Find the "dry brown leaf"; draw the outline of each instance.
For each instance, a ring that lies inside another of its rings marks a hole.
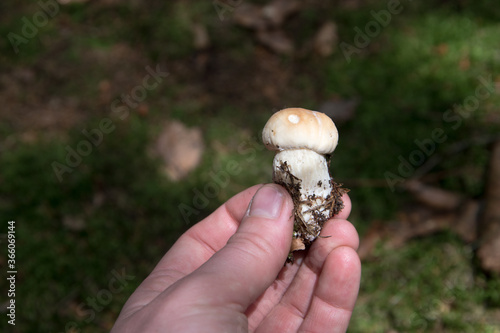
[[[244,3],[236,8],[234,12],[233,19],[235,23],[247,28],[258,30],[263,30],[268,27],[268,23],[263,15],[261,7],[248,3]]]
[[[208,48],[210,45],[210,39],[206,27],[200,24],[193,24],[192,26],[193,38],[194,36],[193,44],[195,49],[198,50],[202,50]]]
[[[276,53],[280,54],[284,54],[286,55],[291,54],[294,50],[294,46],[292,41],[285,35],[283,31],[279,30],[275,30],[271,31],[258,31],[257,36],[258,41],[269,48]]]
[[[295,0],[274,0],[262,8],[262,14],[271,25],[275,27],[280,27],[284,22],[287,17],[296,12],[300,9],[300,2]]]
[[[178,181],[187,176],[190,171],[197,167],[201,160],[204,148],[202,133],[199,128],[188,128],[179,121],[172,121],[164,126],[153,147],[153,153],[161,158],[164,163],[164,171],[169,178],[174,181]]]
[[[336,24],[332,20],[324,23],[318,31],[314,39],[314,48],[316,52],[320,55],[324,57],[330,56],[334,51],[338,41],[337,28]]]
[[[233,18],[234,22],[244,27],[257,30],[257,31],[278,28],[282,26],[287,17],[296,12],[300,9],[300,2],[295,0],[275,0],[262,7],[247,3],[241,5],[235,8]]]
[[[293,238],[292,241],[291,245],[290,252],[298,251],[299,250],[305,250],[305,245],[302,239],[300,238]]]

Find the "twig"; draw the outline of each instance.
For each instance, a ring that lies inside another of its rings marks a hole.
[[[421,178],[442,162],[444,159],[457,154],[473,146],[486,145],[496,141],[500,140],[500,135],[496,134],[497,135],[487,135],[463,140],[455,143],[451,145],[441,154],[435,154],[430,157],[425,163],[416,170],[414,174],[411,178],[413,179],[417,179]]]
[[[495,272],[500,273],[500,139],[492,147],[487,174],[487,182],[484,203],[484,210],[480,220],[478,231],[480,238],[480,244],[478,254],[483,269]]]

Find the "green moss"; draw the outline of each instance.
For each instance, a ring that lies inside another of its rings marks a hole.
[[[363,264],[363,276],[360,297],[351,322],[350,332],[385,332],[391,329],[408,332],[434,331],[459,332],[494,331],[494,326],[482,321],[488,310],[481,304],[483,288],[475,282],[474,273],[470,265],[473,250],[447,233],[411,242],[404,247],[393,250],[380,248],[376,253],[377,259]]]
[[[332,158],[331,171],[336,180],[351,188],[353,207],[350,219],[362,235],[374,220],[391,221],[402,205],[411,201],[403,191],[391,191],[385,178],[386,171],[397,174],[400,157],[407,160],[418,147],[414,141],[429,139],[434,129],[442,129],[447,139],[436,145],[434,155],[442,158],[429,172],[441,177],[435,184],[474,198],[484,193],[483,174],[490,154],[485,144],[473,140],[497,134],[500,128],[493,120],[500,104],[499,94],[487,97],[469,117],[449,122],[442,116],[474,95],[482,77],[497,77],[500,70],[498,55],[498,9],[486,0],[441,3],[406,2],[403,9],[349,64],[340,49],[326,60],[305,53],[299,58],[285,57],[279,67],[287,72],[286,87],[278,87],[284,99],[270,101],[257,89],[235,89],[226,99],[223,84],[217,85],[218,93],[211,93],[211,65],[233,76],[226,81],[244,85],[246,80],[265,79],[254,64],[249,74],[239,69],[258,54],[253,32],[233,25],[229,19],[221,22],[211,2],[177,1],[130,5],[86,3],[61,6],[61,12],[15,55],[7,38],[0,40],[2,67],[6,73],[14,66],[29,67],[46,88],[26,84],[22,94],[28,103],[30,96],[77,96],[82,102],[78,109],[94,116],[55,139],[23,144],[21,129],[7,122],[0,123],[0,221],[16,220],[18,233],[19,291],[16,301],[20,304],[18,332],[63,332],[67,323],[74,322],[85,332],[106,332],[125,301],[174,241],[183,232],[236,193],[252,185],[271,181],[273,153],[264,149],[259,135],[272,110],[292,103],[315,110],[321,102],[332,97],[360,100],[353,119],[339,126],[340,143]],[[483,275],[475,269],[473,249],[446,233],[412,241],[397,250],[386,250],[381,243],[375,252],[376,260],[364,262],[360,295],[351,324],[350,332],[426,331],[461,332],[495,332],[494,320],[496,308],[500,306],[499,277]],[[165,63],[173,75],[164,86],[148,95],[149,116],[140,117],[132,113],[126,120],[114,120],[115,129],[59,182],[52,165],[54,161],[65,163],[69,147],[75,148],[85,138],[80,131],[97,127],[103,115],[94,102],[103,73],[101,65],[87,63],[82,55],[89,49],[104,51],[122,42],[153,62]],[[168,119],[177,119],[189,126],[200,126],[206,146],[201,164],[184,180],[173,184],[158,172],[159,162],[149,158],[146,148],[161,124]],[[339,40],[353,44],[356,26],[362,28],[373,18],[371,12],[386,8],[388,2],[380,1],[349,9],[330,4],[309,5],[286,22],[285,29],[301,51],[326,19],[338,24]],[[124,269],[135,278],[91,319],[75,310],[107,286],[114,270]],[[18,2],[2,2],[0,35],[22,29],[22,16],[31,15],[39,8],[35,2],[21,6]],[[194,70],[192,24],[202,23],[209,32],[212,47],[207,51],[208,70]],[[45,60],[81,74],[59,81],[49,78],[44,68]],[[182,203],[192,207],[195,194],[207,192],[208,202],[187,217],[179,208]],[[68,225],[67,216],[83,220],[83,227]],[[461,143],[468,145],[462,151],[452,152]],[[0,321],[0,329],[7,327],[6,321]]]

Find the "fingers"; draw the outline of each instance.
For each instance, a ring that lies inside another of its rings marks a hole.
[[[284,267],[274,282],[264,293],[261,297],[247,309],[246,313],[248,317],[250,330],[254,330],[263,320],[268,314],[280,301],[296,275],[300,265],[304,258],[304,251],[295,252],[295,264],[289,264]],[[326,223],[322,236],[335,235],[343,239],[352,239],[351,245],[357,248],[357,237],[350,237],[356,234],[354,228],[349,224],[344,228],[337,225],[334,230],[330,230],[332,224]],[[344,203],[344,209],[333,219],[347,219],[351,210],[351,201],[348,195],[344,194],[342,198]],[[322,246],[321,251],[311,252],[312,253],[321,252],[320,256],[316,255],[316,266],[321,266],[330,250]],[[317,243],[324,242],[318,238]],[[344,232],[344,236],[340,235]]]
[[[182,276],[189,274],[206,262],[213,254],[225,246],[231,236],[236,232],[252,198],[263,184],[252,187],[234,196],[225,203],[209,216],[192,227],[182,235],[161,260],[155,269],[156,271],[167,269],[174,271],[178,271]]]
[[[350,248],[357,257],[354,249],[358,248],[359,239],[356,231],[352,224],[343,219],[331,219],[325,225],[322,231],[321,236],[331,236],[327,238],[318,238],[312,245],[302,263],[290,286],[274,309],[263,321],[260,328],[263,332],[272,331],[282,331],[286,328],[289,331],[296,331],[309,313],[309,309],[312,304],[311,302],[315,297],[315,290],[320,283],[326,279],[334,279],[332,283],[336,283],[334,278],[331,274],[347,274],[352,276],[354,282],[359,281],[359,271],[351,270],[344,272],[340,268],[336,271],[326,270],[328,261],[335,259],[337,257],[331,255],[335,250],[343,248]]]
[[[350,247],[343,246],[335,249],[330,253],[326,261],[319,279],[304,321],[298,331],[315,332],[346,332],[358,293],[360,281],[361,269],[360,259],[354,249]]]
[[[292,214],[293,205],[290,196],[282,187],[272,184],[262,186],[251,201],[249,208],[238,229],[225,246],[196,271],[182,282],[197,293],[204,302],[210,302],[214,306],[225,304],[230,304],[236,307],[240,312],[244,312],[247,308],[275,279],[282,267],[289,251],[293,227]]]
[[[129,300],[131,314],[155,299],[155,303],[161,304],[170,292],[178,292],[182,290],[189,290],[189,298],[204,302],[228,303],[237,307],[239,312],[244,312],[250,304],[272,284],[281,268],[288,253],[293,223],[291,214],[292,208],[291,199],[284,189],[276,185],[258,185],[240,193],[229,200],[211,215],[201,222],[195,225],[182,236],[160,262],[152,273],[143,283]],[[266,293],[265,298],[272,294],[266,301],[271,306],[278,303],[293,278],[298,267],[294,267],[283,279],[274,293]],[[353,239],[346,230],[343,236],[342,228],[343,222],[338,222],[331,231],[330,223],[325,224],[323,233]],[[317,246],[317,251],[310,261],[310,267],[322,266],[322,258],[327,256],[328,247]],[[344,209],[333,221],[341,221],[350,214],[350,201],[348,196],[344,195]],[[312,287],[304,289],[307,293],[298,298],[310,300],[312,296]],[[280,204],[271,205],[273,194],[278,193],[281,200]],[[302,321],[302,317],[298,323],[290,322],[296,329]],[[349,246],[358,247],[356,242],[346,242]],[[170,286],[175,287],[168,292],[163,292]],[[324,239],[318,239],[314,244],[320,244]],[[328,244],[332,239],[324,238]],[[300,276],[307,278],[307,272]],[[317,277],[312,280],[314,285]]]
[[[355,251],[359,245],[359,236],[354,226],[348,221],[344,219],[335,218],[326,222],[321,232],[320,237],[318,237],[312,245],[304,261],[304,265],[308,266],[313,272],[320,272],[327,257],[333,249],[342,246],[352,247]]]
[[[207,218],[190,228],[187,232],[183,234],[159,262],[153,271],[142,283],[129,299],[125,308],[120,316],[125,316],[136,311],[153,300],[166,289],[178,280],[191,273],[202,265],[216,252],[222,248],[236,231],[244,215],[253,196],[262,185],[256,185],[234,196]]]
[[[351,211],[352,203],[351,205],[351,200],[347,193],[345,193],[344,195],[343,193],[342,199],[344,204],[344,208],[339,212],[340,213],[332,218],[336,219],[348,219],[349,216]]]
[[[159,291],[163,290],[176,281],[186,275],[190,274],[204,263],[215,253],[225,246],[231,236],[236,232],[252,198],[262,185],[260,184],[241,192],[230,199],[209,216],[202,221],[196,224],[183,234],[167,253],[160,261],[150,276],[145,282],[145,284],[156,285],[154,289]],[[348,194],[343,194],[344,208],[336,218],[347,218],[351,208],[351,202]]]
[[[248,318],[248,327],[250,332],[254,332],[264,319],[279,302],[290,285],[298,271],[299,265],[295,264],[286,264],[282,269],[276,279],[258,299],[248,307],[245,313]]]

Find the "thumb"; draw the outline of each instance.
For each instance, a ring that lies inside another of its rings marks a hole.
[[[203,293],[206,300],[211,299],[219,305],[230,304],[239,306],[239,310],[243,312],[253,301],[265,291],[274,280],[283,266],[290,248],[293,226],[292,210],[293,204],[289,194],[280,186],[273,184],[268,184],[263,186],[256,192],[249,205],[247,212],[235,234],[229,239],[227,244],[202,266],[194,272],[192,278],[199,282],[194,285],[205,286]],[[207,294],[214,293],[213,297]]]

